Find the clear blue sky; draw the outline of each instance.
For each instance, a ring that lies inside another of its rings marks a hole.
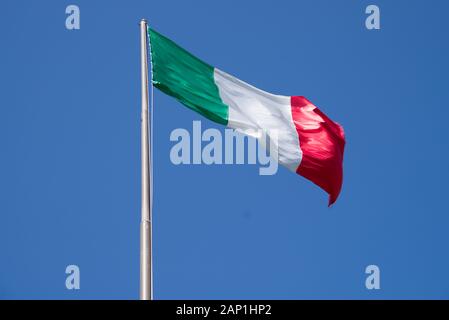
[[[344,186],[335,207],[327,208],[327,195],[308,181],[280,167],[278,175],[261,177],[256,166],[174,166],[170,161],[170,132],[177,127],[191,129],[193,120],[202,120],[203,128],[221,128],[157,91],[155,96],[154,289],[156,299],[239,298],[297,299],[310,298],[449,298],[449,212],[447,202],[449,171],[449,87],[448,1],[69,1],[3,1],[1,5],[0,36],[2,42],[0,56],[0,298],[46,298],[69,299],[138,298],[139,266],[140,167],[140,108],[139,19],[146,17],[152,26],[204,60],[244,80],[273,93],[306,96],[345,128],[347,143],[344,166]],[[381,31],[369,31],[364,27],[366,5],[374,3],[381,8]],[[81,268],[81,290],[69,292],[65,287],[65,266],[75,264]],[[365,266],[377,264],[381,271],[381,290],[369,292],[365,287]],[[81,30],[65,30],[65,6],[74,3],[81,9]]]

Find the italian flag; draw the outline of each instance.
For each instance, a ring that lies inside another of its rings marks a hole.
[[[255,138],[260,138],[255,132],[265,131],[271,142],[277,150],[279,163],[296,173],[310,180],[323,189],[329,194],[329,206],[335,202],[341,190],[343,172],[342,168],[345,140],[343,128],[331,120],[304,96],[285,96],[272,94],[259,89],[241,80],[202,61],[153,29],[148,27],[151,51],[152,73],[152,82],[155,87],[176,99],[186,106],[213,121],[250,135],[253,131]],[[277,139],[270,138],[270,132],[276,132]]]

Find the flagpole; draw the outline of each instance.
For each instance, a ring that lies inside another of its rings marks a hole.
[[[151,153],[149,131],[149,99],[148,64],[147,21],[142,19],[140,23],[141,43],[141,135],[141,213],[140,236],[140,300],[153,300],[152,267],[152,234],[151,219],[152,215],[151,208],[151,195],[150,182],[151,176],[150,165]]]

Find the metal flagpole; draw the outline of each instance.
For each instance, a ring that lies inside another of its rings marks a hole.
[[[141,134],[141,215],[140,238],[140,300],[153,300],[152,271],[152,243],[151,210],[152,202],[150,184],[151,176],[150,165],[151,153],[149,131],[149,99],[148,64],[147,21],[142,19],[140,23],[141,41]]]

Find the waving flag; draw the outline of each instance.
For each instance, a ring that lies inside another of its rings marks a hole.
[[[151,50],[152,76],[152,84],[165,93],[174,97],[184,105],[211,120],[244,133],[266,131],[270,141],[278,151],[278,162],[290,170],[310,180],[329,193],[329,206],[335,202],[341,190],[343,174],[342,166],[345,142],[343,127],[331,120],[306,98],[302,96],[289,96],[275,95],[261,90],[203,62],[164,36],[148,27]],[[277,139],[271,139],[270,132],[276,131]]]

